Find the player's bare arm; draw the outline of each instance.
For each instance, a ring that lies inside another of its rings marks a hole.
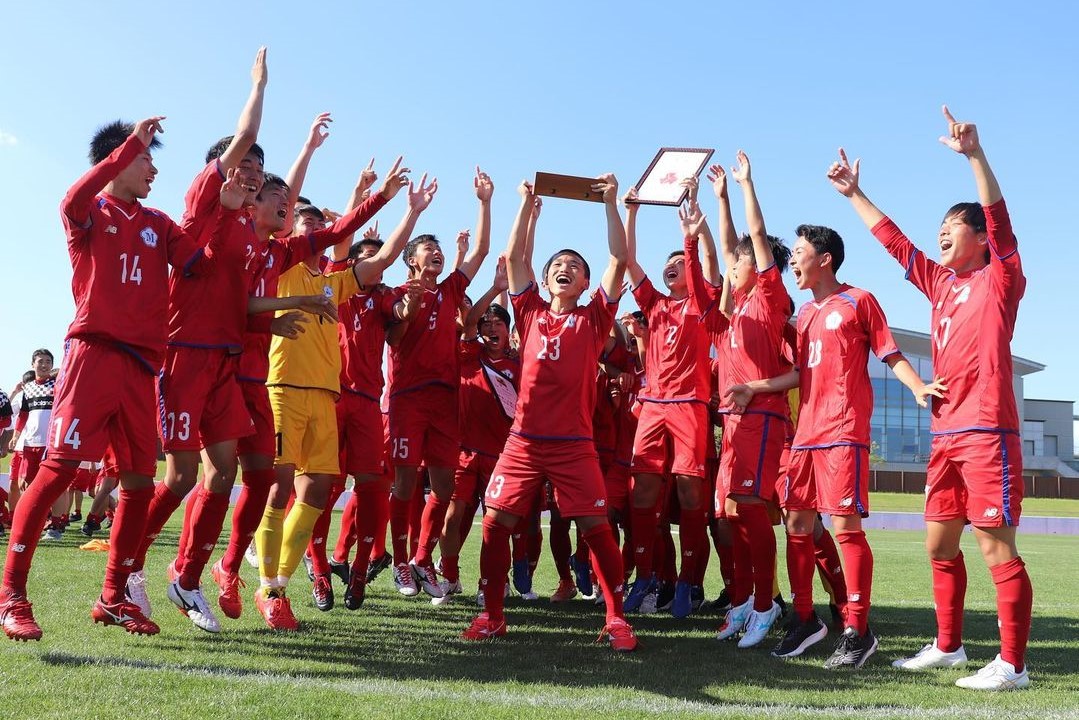
[[[394,314],[396,318],[404,322],[410,321],[420,309],[424,288],[422,279],[418,278],[412,278],[406,281],[406,292],[403,298],[396,303],[394,307]]]
[[[721,271],[716,248],[715,240],[706,218],[702,218],[702,222],[699,228],[698,235],[700,243],[701,264],[704,277],[712,285],[718,287],[721,282]],[[694,209],[704,215],[699,205],[699,180],[695,177],[689,177],[682,180],[681,185],[689,190],[687,201],[690,210]]]
[[[508,244],[505,253],[510,293],[515,295],[524,291],[533,279],[533,272],[530,265],[531,257],[526,239],[533,210],[535,197],[532,185],[527,181],[522,181],[518,188],[518,192],[521,197],[521,203],[510,232]]]
[[[860,186],[860,158],[850,163],[842,146],[839,150],[839,159],[832,163],[828,171],[828,177],[834,188],[841,194],[849,199],[853,207],[867,228],[873,228],[885,217],[884,213],[875,206],[864,193]]]
[[[476,242],[461,264],[459,268],[469,279],[474,278],[476,273],[489,252],[490,241],[491,201],[495,187],[489,176],[477,166],[475,170],[474,188],[479,205]]]
[[[316,116],[309,130],[308,135],[300,152],[290,169],[286,178],[286,182],[289,186],[288,215],[291,219],[293,209],[301,192],[308,168],[315,151],[325,142],[329,135],[329,125],[333,120],[330,112],[324,112]]]
[[[609,299],[613,300],[620,297],[628,259],[626,233],[618,209],[618,183],[614,174],[608,173],[598,177],[591,188],[593,192],[601,193],[607,217],[609,261],[600,284]]]
[[[535,282],[533,259],[534,254],[536,226],[542,210],[542,197],[535,196],[533,202],[533,206],[531,214],[528,221],[528,225],[525,238],[526,248],[526,265],[531,275],[532,282]],[[504,305],[508,308],[508,303]]]
[[[266,61],[267,49],[263,46],[258,50],[251,72],[252,85],[250,94],[239,118],[236,131],[228,147],[219,159],[220,167],[226,171],[237,167],[257,140],[262,118],[265,89],[268,79],[268,73]]]
[[[466,229],[458,232],[456,239],[456,251],[452,271],[455,271],[460,268],[467,254],[470,244],[470,231]]]
[[[353,267],[353,271],[359,284],[365,286],[376,282],[384,270],[398,257],[411,235],[420,216],[430,204],[438,190],[437,179],[433,179],[430,184],[426,184],[427,176],[424,172],[417,188],[412,182],[408,182],[408,203],[404,217],[377,253],[369,258],[358,260]],[[408,170],[399,168],[400,157],[380,191],[388,199],[393,197],[407,179],[403,173]]]
[[[631,286],[635,288],[642,283],[647,275],[637,260],[636,246],[637,242],[636,233],[637,215],[640,206],[637,201],[637,189],[631,187],[621,199],[626,210],[626,215],[624,228],[627,244],[627,272]]]
[[[940,137],[940,142],[954,151],[964,156],[969,160],[975,178],[980,205],[987,206],[994,204],[1002,199],[1002,193],[997,180],[985,156],[975,123],[957,122],[946,105],[941,108],[948,127],[947,134]]]
[[[799,372],[794,369],[780,376],[730,386],[724,391],[723,396],[739,412],[744,411],[756,393],[767,393],[784,392],[799,386]]]
[[[359,207],[366,198],[369,191],[377,180],[378,176],[374,169],[375,158],[373,156],[368,165],[362,171],[351,193],[345,209],[346,214]],[[346,260],[355,234],[350,234],[334,245],[331,249],[330,257],[333,262],[340,262]],[[377,239],[377,220],[374,232]],[[364,236],[367,239],[366,232]]]
[[[719,225],[719,247],[725,267],[732,268],[736,261],[735,250],[738,240],[730,205],[726,172],[721,164],[714,164],[709,167],[707,178],[712,184],[714,194],[717,200],[719,209],[718,219]]]
[[[309,322],[308,315],[301,311],[296,310],[287,312],[272,319],[270,325],[270,330],[271,334],[290,339],[296,339],[300,334],[304,333],[303,324]]]
[[[763,216],[756,193],[749,157],[740,149],[737,154],[738,167],[732,167],[732,176],[739,184],[743,190],[747,227],[753,244],[754,256],[758,272],[762,272],[772,266],[775,262],[768,239]]]
[[[324,295],[310,295],[306,296],[276,297],[262,297],[250,296],[248,302],[248,314],[255,314],[291,310],[297,310],[319,316],[330,322],[337,322],[338,318],[337,306],[332,300]]]
[[[894,353],[886,358],[887,363],[898,380],[911,391],[918,405],[923,408],[927,408],[930,396],[942,399],[947,388],[942,378],[936,378],[933,382],[925,383],[910,363],[899,353]]]
[[[494,300],[502,295],[508,288],[508,279],[505,256],[500,255],[497,260],[494,277],[491,288],[473,304],[465,318],[464,325],[464,334],[466,339],[473,338],[477,335],[477,329],[481,320]]]

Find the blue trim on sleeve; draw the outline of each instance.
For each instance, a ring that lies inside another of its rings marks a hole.
[[[857,308],[857,300],[852,296],[849,293],[843,292],[838,294],[838,297],[842,298],[848,302],[853,306],[851,307]]]
[[[198,260],[204,256],[204,248],[199,248],[185,264],[182,269],[183,276],[192,276],[191,269]]]
[[[510,297],[519,297],[530,290],[534,288],[535,282],[530,280],[526,287],[518,293],[509,293]]]
[[[892,356],[897,354],[902,356],[902,352],[897,347],[888,352],[883,355],[879,356],[880,361],[884,362]]]
[[[907,264],[904,275],[904,279],[909,280],[912,272],[914,261],[917,256],[921,251],[916,248],[910,259]]]

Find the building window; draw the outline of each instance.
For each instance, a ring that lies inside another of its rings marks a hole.
[[[1023,421],[1023,431],[1024,447],[1028,455],[1039,457],[1045,456],[1044,445],[1044,421]],[[1026,450],[1028,442],[1030,445],[1030,449]]]
[[[1043,446],[1045,457],[1058,457],[1058,436],[1046,435],[1044,437]]]

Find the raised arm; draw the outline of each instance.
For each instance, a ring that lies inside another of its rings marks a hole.
[[[709,168],[708,179],[713,184],[713,191],[718,203],[719,211],[719,248],[725,268],[729,269],[736,263],[735,250],[738,240],[730,205],[727,180],[724,168],[719,164],[714,164]],[[720,274],[717,267],[717,274],[713,278],[709,276],[709,281],[719,285]]]
[[[474,278],[479,268],[489,252],[490,246],[491,201],[494,191],[494,187],[490,177],[477,166],[474,181],[474,188],[479,204],[476,241],[459,268],[470,280]]]
[[[526,251],[526,265],[529,271],[532,283],[535,283],[534,266],[534,255],[536,227],[542,210],[542,197],[534,197],[532,210],[528,222],[528,226],[525,237]]]
[[[969,160],[975,178],[980,204],[987,207],[996,203],[1002,199],[1002,193],[997,180],[987,161],[976,127],[973,123],[961,123],[956,121],[947,107],[943,106],[942,110],[948,125],[948,134],[940,137],[940,142],[956,152],[962,154]]]
[[[721,281],[720,266],[717,256],[714,237],[699,205],[698,195],[699,191],[699,181],[697,177],[691,176],[682,180],[680,184],[688,189],[688,210],[702,215],[702,221],[698,229],[698,234],[700,242],[701,264],[703,276],[712,286],[719,287]]]
[[[376,254],[369,258],[358,260],[352,268],[358,283],[363,286],[375,283],[383,272],[400,254],[415,228],[416,223],[423,211],[427,208],[438,190],[437,179],[433,179],[430,184],[426,184],[427,176],[425,172],[421,177],[418,189],[412,182],[408,182],[408,205],[404,216],[399,224]],[[391,172],[391,178],[396,175]]]
[[[344,212],[347,214],[359,206],[367,198],[370,189],[377,180],[377,174],[374,169],[375,158],[373,156],[368,165],[361,173],[351,193]],[[354,233],[344,237],[331,248],[330,258],[335,262],[340,262],[346,260],[354,238]],[[375,236],[377,239],[377,222],[376,220]]]
[[[268,78],[266,62],[266,47],[261,47],[258,51],[251,71],[252,83],[251,92],[239,118],[236,131],[228,147],[218,160],[223,171],[237,167],[256,141],[260,129],[264,100],[264,93]]]
[[[693,203],[679,209],[678,214],[684,241],[684,262],[688,293],[698,315],[704,315],[720,296],[721,289],[707,283],[698,254],[699,239],[703,234],[701,229],[706,223],[698,204]]]
[[[841,147],[839,151],[839,160],[831,164],[828,173],[828,177],[834,188],[841,194],[849,199],[853,207],[868,229],[872,229],[885,217],[884,213],[870,201],[860,187],[860,158],[855,160],[853,164],[849,163],[845,150]]]
[[[456,238],[456,252],[452,269],[453,272],[460,268],[468,251],[470,238],[470,231],[466,229],[459,232]]]
[[[256,314],[286,310],[297,310],[317,315],[331,322],[337,322],[338,318],[337,306],[330,298],[324,295],[312,295],[308,296],[274,297],[261,297],[251,296],[248,300],[248,314]]]
[[[738,167],[732,168],[732,175],[742,188],[743,192],[747,226],[753,246],[754,255],[758,272],[763,272],[772,266],[775,262],[768,239],[763,216],[757,197],[751,171],[751,167],[748,156],[740,149],[737,155]]]
[[[604,204],[607,222],[608,234],[609,261],[601,281],[601,286],[609,299],[614,300],[620,298],[628,259],[626,233],[618,209],[618,185],[616,177],[610,172],[599,177],[591,188],[593,192],[601,193]]]
[[[531,264],[531,255],[527,240],[531,216],[533,212],[535,197],[531,183],[523,180],[517,189],[522,201],[512,226],[505,254],[509,289],[510,294],[516,295],[524,291],[534,279]]]
[[[316,149],[320,147],[328,136],[328,125],[333,121],[329,112],[319,113],[313,122],[306,140],[300,153],[289,170],[286,180],[289,187],[288,210],[290,221],[293,209],[301,192],[310,161]]]
[[[478,325],[494,300],[508,289],[508,280],[505,257],[499,256],[496,264],[495,273],[491,288],[473,304],[464,320],[464,335],[466,339],[474,338],[477,334]]]
[[[637,201],[637,189],[631,187],[624,196],[622,200],[626,210],[626,216],[624,229],[626,238],[627,258],[626,270],[631,286],[635,288],[644,281],[646,274],[637,261],[636,244],[636,228],[637,214],[640,206]]]

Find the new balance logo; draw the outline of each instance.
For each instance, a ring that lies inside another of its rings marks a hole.
[[[598,508],[602,508],[606,506],[606,500],[604,499],[599,499],[595,501],[594,507]]]
[[[848,596],[848,601],[851,602],[856,602],[860,601],[860,594],[858,593],[850,593]]]
[[[845,508],[850,506],[853,502],[852,498],[844,498],[839,504],[840,506]]]
[[[114,234],[114,235],[118,233],[118,228],[114,225],[110,225],[105,228],[105,233],[110,234]]]
[[[989,507],[984,511],[983,516],[986,518],[994,518],[998,516],[1000,512],[998,508],[994,507]]]
[[[367,536],[363,538],[363,542],[366,543],[373,543],[374,541],[374,537],[372,536]]]
[[[208,552],[212,552],[214,549],[215,545],[211,543],[210,543],[202,545],[202,550]]]
[[[752,487],[754,484],[754,480],[752,479],[747,479],[742,482],[742,487]]]
[[[317,546],[323,544],[324,540],[325,539],[320,537],[315,539],[314,540],[312,544]]]
[[[134,558],[130,558],[123,560],[121,564],[125,567],[129,567],[133,566],[134,562]]]
[[[19,553],[24,552],[26,548],[25,544],[13,544],[10,548],[12,552]]]

